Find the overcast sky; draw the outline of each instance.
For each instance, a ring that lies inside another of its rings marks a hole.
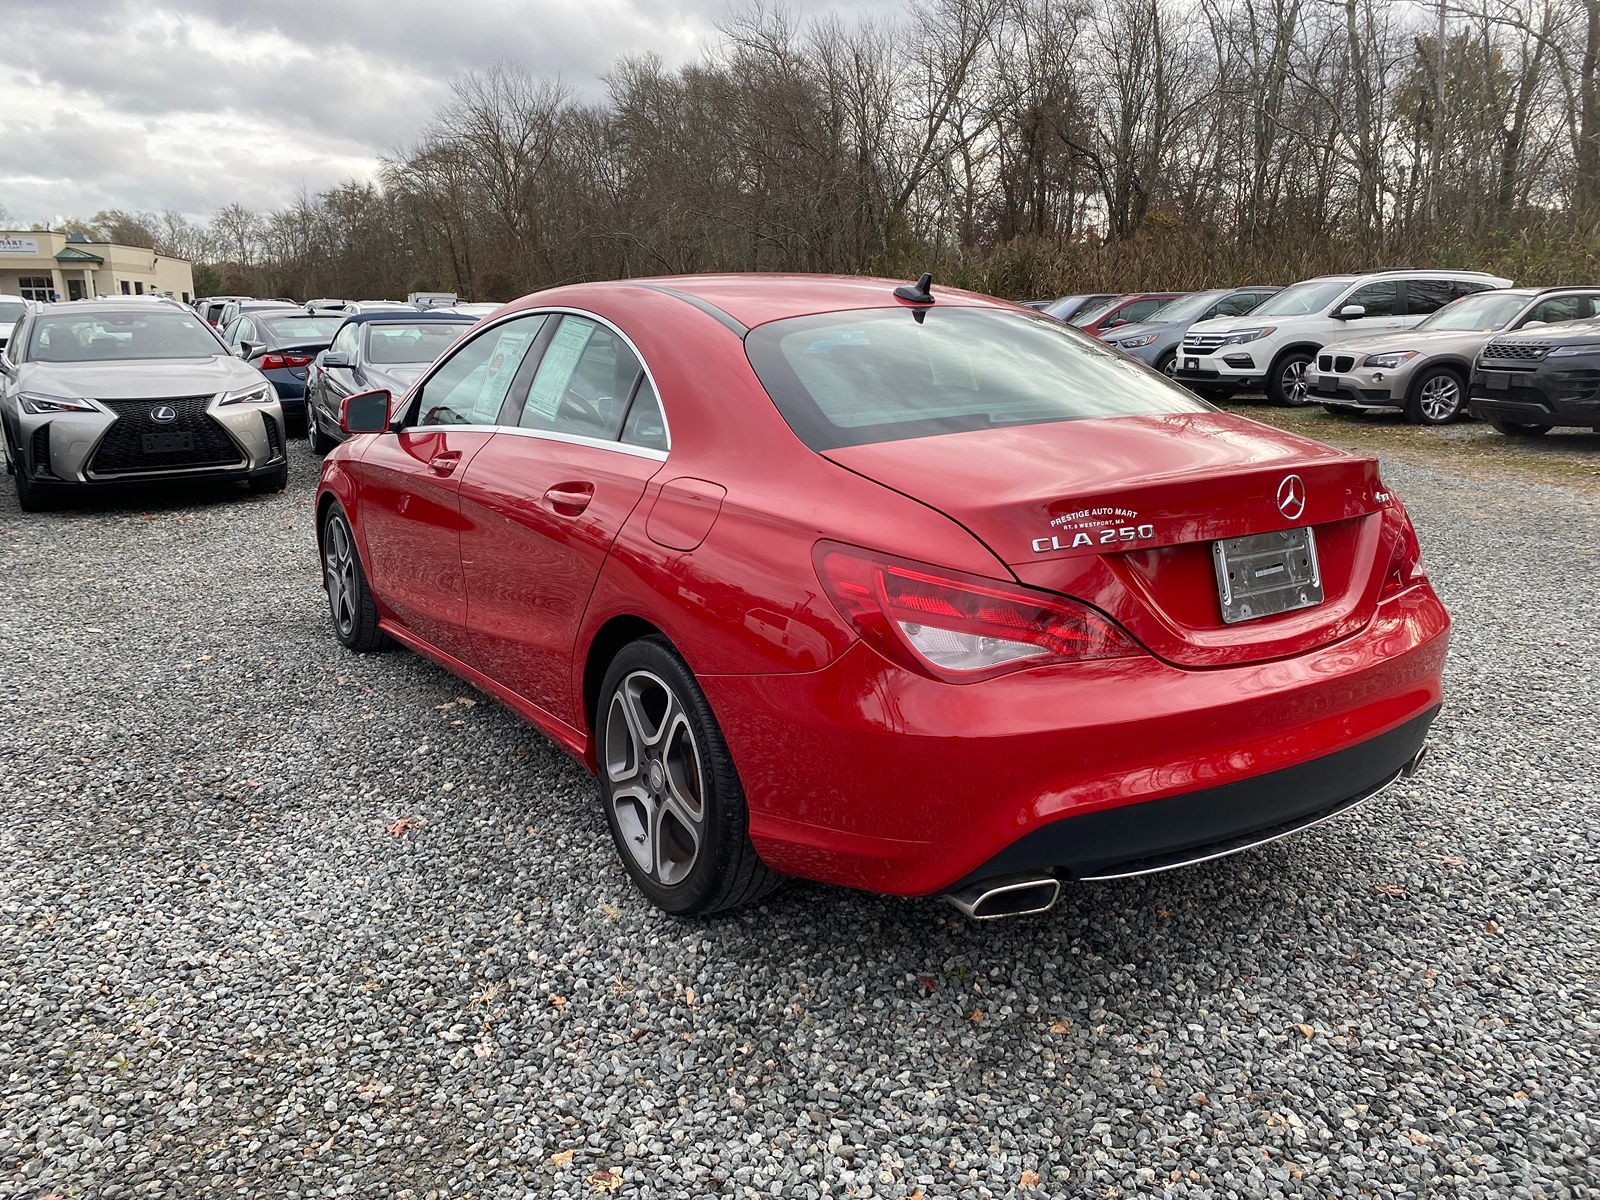
[[[116,208],[134,211],[178,210],[199,217],[235,200],[257,209],[283,205],[302,187],[315,192],[345,178],[370,174],[379,155],[411,141],[444,99],[451,76],[506,60],[595,96],[604,89],[600,78],[620,55],[652,51],[674,64],[692,59],[716,39],[715,24],[729,9],[728,0],[275,0],[222,5],[208,0],[4,0],[6,50],[0,63],[0,205],[15,226]],[[893,8],[893,0],[845,0],[832,6],[806,0],[787,6],[801,14]]]

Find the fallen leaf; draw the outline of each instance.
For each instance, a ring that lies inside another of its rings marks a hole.
[[[1310,1039],[1314,1037],[1316,1032],[1313,1026],[1303,1023],[1296,1025],[1296,1028],[1305,1038]]]
[[[556,1153],[551,1156],[551,1164],[557,1169],[563,1168],[572,1162],[574,1155],[574,1151],[570,1150],[565,1150]]]
[[[1158,907],[1155,911],[1158,918],[1165,919],[1170,917],[1170,910],[1163,907]]]
[[[985,1018],[985,1014],[981,1008],[975,1008],[969,1017],[969,1021],[976,1024],[982,1022]]]
[[[613,1193],[619,1189],[623,1181],[621,1172],[613,1168],[601,1168],[590,1175],[587,1180],[596,1192]]]
[[[1491,935],[1498,934],[1502,929],[1495,921],[1491,920],[1484,923],[1484,932]]]
[[[567,997],[560,995],[551,995],[550,1000],[551,1006],[558,1008],[564,1008],[567,1003]]]
[[[393,837],[400,838],[405,836],[419,827],[419,822],[409,817],[403,817],[396,820],[386,827],[386,832]]]
[[[1465,859],[1449,856],[1441,856],[1438,860],[1441,864],[1452,867],[1463,867],[1467,865]]]
[[[1040,1182],[1040,1177],[1037,1172],[1030,1170],[1025,1170],[1020,1174],[1019,1181],[1019,1186],[1025,1188],[1030,1188],[1039,1186]]]
[[[1057,1020],[1050,1025],[1049,1032],[1056,1035],[1066,1035],[1070,1029],[1069,1023],[1064,1020]]]
[[[925,1194],[922,1188],[918,1187],[908,1196],[907,1200],[925,1200]]]
[[[473,698],[462,696],[457,696],[454,703],[466,708],[470,708],[475,707],[477,701]]]
[[[1297,1181],[1303,1179],[1303,1170],[1297,1165],[1290,1163],[1286,1163],[1285,1168],[1293,1179]]]
[[[1374,886],[1374,891],[1380,894],[1392,897],[1402,897],[1406,894],[1404,888],[1399,884],[1379,884]]]
[[[925,995],[930,994],[937,988],[937,982],[933,977],[926,975],[918,975],[917,980],[923,990]]]

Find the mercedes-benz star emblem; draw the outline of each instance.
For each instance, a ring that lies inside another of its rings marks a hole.
[[[1276,494],[1277,507],[1282,515],[1289,520],[1297,520],[1304,512],[1306,497],[1305,485],[1299,475],[1288,475],[1281,481]]]
[[[154,408],[150,411],[150,417],[154,422],[165,424],[174,422],[177,417],[176,411],[172,406],[162,405]]]

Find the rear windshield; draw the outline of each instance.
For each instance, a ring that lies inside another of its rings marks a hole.
[[[377,365],[414,365],[431,363],[453,344],[466,326],[466,322],[383,322],[369,324],[367,336],[367,361]]]
[[[344,322],[345,314],[312,315],[291,313],[284,315],[252,315],[252,319],[264,325],[280,338],[287,340],[296,339],[331,339],[333,335]]]
[[[13,323],[20,320],[26,312],[26,305],[19,301],[0,300],[0,322]]]
[[[28,358],[34,361],[67,363],[133,359],[165,359],[215,356],[224,353],[222,346],[193,313],[152,305],[153,312],[75,313],[39,316],[34,322],[28,348]]]
[[[999,427],[1108,416],[1207,411],[1206,404],[1130,359],[1047,318],[1020,312],[968,307],[871,309],[791,318],[759,326],[746,337],[747,353],[757,374],[791,428],[813,451]]]

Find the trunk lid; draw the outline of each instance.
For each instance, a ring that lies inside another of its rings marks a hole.
[[[1374,459],[1356,456],[1231,414],[1203,412],[1077,420],[839,448],[825,452],[833,462],[944,512],[984,542],[1021,582],[1086,601],[1113,616],[1159,657],[1184,666],[1221,666],[1299,653],[1355,632],[1371,620],[1387,562],[1380,562],[1380,511],[1387,502]],[[1231,625],[1222,620],[1211,547],[1215,541],[1307,525],[1315,531],[1325,599],[1312,607]],[[1304,507],[1285,516],[1278,498],[1288,476],[1297,476]],[[896,552],[918,557],[917,547],[893,547]]]

